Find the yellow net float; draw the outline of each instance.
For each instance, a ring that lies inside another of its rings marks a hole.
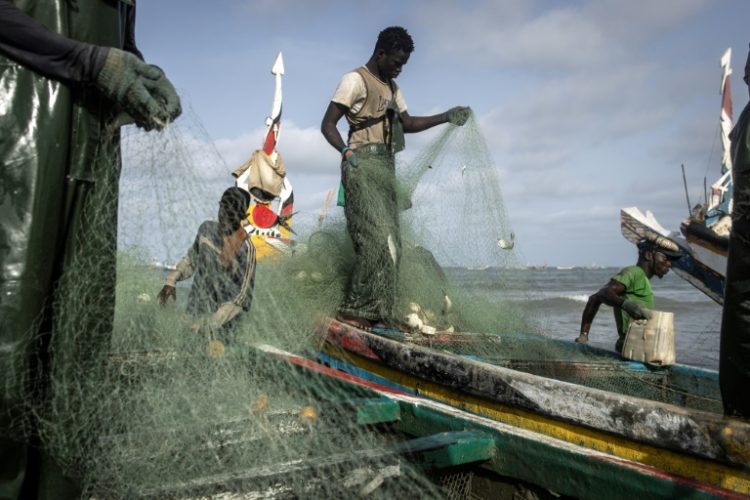
[[[298,415],[300,421],[305,424],[310,425],[316,425],[318,418],[318,413],[316,409],[312,406],[307,405],[301,409]]]
[[[219,359],[223,357],[225,352],[225,347],[223,343],[219,340],[210,340],[206,347],[206,353],[209,358],[214,359]]]
[[[250,413],[254,415],[259,415],[264,413],[267,411],[269,404],[269,397],[265,394],[260,394],[256,399],[249,407]]]

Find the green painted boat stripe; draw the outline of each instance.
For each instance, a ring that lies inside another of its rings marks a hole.
[[[397,450],[410,458],[410,460],[427,469],[441,469],[490,460],[498,454],[494,439],[490,435],[478,432],[458,431],[449,431],[418,438],[396,445]]]
[[[394,422],[400,420],[400,406],[397,402],[383,398],[384,399],[372,400],[358,406],[356,416],[357,423],[361,425],[367,425]]]
[[[427,435],[459,429],[476,432],[493,438],[497,452],[494,458],[481,464],[484,468],[505,476],[524,480],[539,485],[557,493],[583,498],[633,499],[640,496],[646,498],[677,498],[710,499],[734,496],[731,491],[669,476],[656,469],[635,464],[627,466],[627,460],[602,460],[603,454],[589,450],[574,450],[572,445],[542,436],[535,437],[529,432],[506,432],[477,423],[453,417],[425,406],[402,401],[402,417],[398,427],[400,431],[414,436]]]

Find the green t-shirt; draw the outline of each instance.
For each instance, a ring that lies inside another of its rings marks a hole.
[[[654,298],[650,281],[641,267],[634,265],[622,269],[614,276],[611,279],[622,283],[625,287],[625,300],[631,300],[639,302],[649,309],[653,309],[654,305]],[[621,336],[627,332],[631,317],[624,311],[620,309],[620,313],[622,320],[622,331],[618,332]]]

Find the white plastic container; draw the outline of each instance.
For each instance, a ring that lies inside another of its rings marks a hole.
[[[623,346],[622,355],[625,358],[643,362],[651,365],[662,366],[669,366],[675,364],[675,344],[674,317],[673,313],[653,310],[652,318],[647,321],[631,321]]]

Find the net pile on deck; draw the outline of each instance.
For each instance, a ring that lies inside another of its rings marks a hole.
[[[335,388],[282,365],[267,363],[252,352],[253,345],[266,344],[300,354],[312,353],[320,343],[316,335],[320,320],[334,316],[346,290],[353,255],[342,212],[335,210],[320,228],[297,228],[297,251],[290,256],[258,264],[252,310],[240,320],[236,344],[217,350],[207,349],[212,338],[191,332],[183,311],[189,283],[177,286],[177,303],[161,310],[155,298],[164,281],[164,271],[151,262],[174,263],[188,250],[200,221],[215,217],[219,196],[232,182],[227,168],[195,118],[188,115],[159,135],[125,130],[123,150],[125,160],[119,200],[120,223],[118,244],[118,265],[115,297],[100,297],[100,302],[116,301],[114,331],[108,339],[106,321],[97,332],[89,328],[98,311],[83,308],[81,297],[90,293],[88,274],[102,271],[95,261],[80,262],[65,275],[56,300],[60,321],[54,332],[52,386],[43,404],[30,404],[27,417],[42,422],[42,441],[70,471],[83,476],[90,494],[113,497],[213,494],[225,490],[258,491],[266,495],[332,498],[366,493],[385,498],[439,497],[446,493],[425,475],[405,465],[395,470],[391,458],[358,453],[395,439],[388,432],[360,425],[351,419]],[[456,348],[456,354],[469,354],[496,362],[557,360],[571,357],[608,364],[611,360],[524,339],[545,340],[538,312],[525,310],[522,297],[491,294],[479,287],[467,287],[460,269],[489,267],[500,270],[492,289],[502,289],[502,269],[520,268],[511,228],[504,209],[498,173],[474,118],[463,128],[447,126],[411,161],[398,164],[402,240],[396,312],[404,321],[417,318],[414,335],[421,335],[419,324],[441,331],[468,332],[505,339]],[[638,389],[643,381],[625,373],[611,390]],[[105,206],[118,202],[114,192],[94,202]],[[107,231],[91,231],[91,237],[109,238]],[[18,433],[24,433],[26,418],[19,418]],[[96,228],[96,208],[91,209],[92,227]],[[535,285],[529,280],[528,297],[533,296]]]

